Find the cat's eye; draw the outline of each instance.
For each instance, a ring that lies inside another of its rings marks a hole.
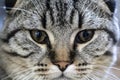
[[[84,43],[90,41],[94,35],[94,30],[84,30],[82,31],[81,31],[77,33],[75,41],[78,43]]]
[[[30,32],[32,39],[38,43],[43,44],[45,43],[47,36],[46,32],[41,30],[31,30]]]

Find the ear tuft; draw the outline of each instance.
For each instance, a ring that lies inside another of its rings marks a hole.
[[[115,0],[104,0],[111,12],[114,12],[116,5]]]
[[[5,5],[7,10],[12,10],[10,8],[14,7],[15,4],[17,0],[5,0]],[[8,8],[7,9],[7,7],[8,7]]]

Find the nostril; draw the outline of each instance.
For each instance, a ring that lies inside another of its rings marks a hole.
[[[56,64],[61,71],[63,72],[66,68],[67,67],[62,67],[58,64]]]
[[[60,68],[60,69],[62,72],[65,71],[66,68]]]
[[[70,66],[70,63],[66,61],[61,61],[54,64],[57,65],[62,72],[68,67],[69,64]]]

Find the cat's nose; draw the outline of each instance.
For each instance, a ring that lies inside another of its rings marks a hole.
[[[67,65],[69,65],[71,64],[67,61],[60,61],[53,64],[57,65],[62,72],[69,66]]]

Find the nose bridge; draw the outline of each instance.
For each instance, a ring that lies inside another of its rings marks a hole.
[[[67,66],[71,64],[70,59],[69,49],[68,48],[66,43],[62,42],[58,42],[58,44],[55,49],[55,55],[56,55],[54,64],[58,66],[61,71],[64,71],[67,67]]]
[[[64,71],[67,67],[68,65],[72,64],[73,60],[71,58],[71,54],[69,46],[68,42],[69,43],[67,40],[66,38],[66,41],[63,37],[62,39],[56,39],[59,41],[56,41],[55,45],[54,49],[53,47],[54,52],[50,54],[50,58],[52,63],[57,66],[58,66],[58,68],[62,71]]]
[[[62,42],[58,42],[60,43],[56,46],[55,50],[56,58],[57,61],[69,61],[70,60],[69,57],[69,50],[66,43]]]

